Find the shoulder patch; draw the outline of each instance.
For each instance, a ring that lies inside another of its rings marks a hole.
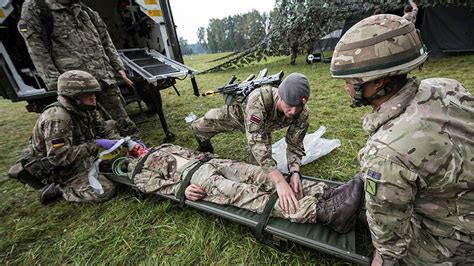
[[[21,22],[18,26],[20,32],[26,32],[28,31],[28,27],[26,22]]]
[[[377,189],[377,182],[369,178],[366,178],[366,192],[374,196],[376,195]]]
[[[255,115],[251,115],[250,119],[249,120],[250,122],[258,125],[259,123],[260,125],[261,119],[261,118]]]
[[[66,144],[65,143],[63,138],[55,138],[57,139],[53,139],[51,140],[52,146],[53,148],[57,149],[62,147]]]
[[[381,178],[381,173],[374,171],[370,169],[368,169],[367,175],[372,178],[376,180],[380,180]]]

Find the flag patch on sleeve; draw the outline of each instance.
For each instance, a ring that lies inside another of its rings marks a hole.
[[[250,118],[250,122],[258,125],[259,123],[260,125],[261,119],[261,118],[255,115],[251,115]]]
[[[28,24],[24,22],[20,24],[19,25],[19,31],[22,32],[27,32],[28,28],[27,25]]]
[[[59,148],[63,147],[65,144],[64,140],[62,138],[59,138],[51,140],[52,146],[52,147],[56,149]]]
[[[381,176],[381,173],[374,171],[370,169],[368,169],[367,175],[372,178],[376,180],[380,180]]]

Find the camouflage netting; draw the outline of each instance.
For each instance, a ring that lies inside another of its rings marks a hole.
[[[204,71],[204,73],[238,68],[264,60],[269,56],[278,55],[288,55],[288,33],[292,31],[297,31],[301,37],[306,31],[311,31],[314,40],[319,39],[332,31],[342,27],[347,18],[355,14],[362,13],[371,14],[378,8],[384,11],[388,11],[401,10],[407,3],[407,1],[393,0],[378,1],[344,0],[332,0],[328,1],[314,0],[277,0],[274,9],[270,13],[270,30],[264,40],[248,48],[242,50],[214,60],[212,61],[217,61],[226,60],[226,61],[214,67]],[[417,5],[421,7],[434,6],[463,6],[467,8],[474,8],[474,1],[468,0],[417,0]]]

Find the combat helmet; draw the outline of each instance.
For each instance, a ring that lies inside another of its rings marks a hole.
[[[360,85],[372,80],[376,80],[385,77],[405,74],[423,64],[427,58],[428,54],[419,34],[412,23],[401,17],[389,14],[381,14],[372,16],[362,20],[350,28],[341,38],[337,44],[332,58],[330,70],[332,77],[343,79],[354,85],[356,92],[354,106],[368,105],[367,101],[362,97],[362,91]]]
[[[100,92],[101,89],[100,85],[94,76],[84,71],[78,70],[72,70],[64,73],[59,76],[58,81],[58,89],[57,93],[59,95],[71,98],[75,98],[81,94],[90,93]]]

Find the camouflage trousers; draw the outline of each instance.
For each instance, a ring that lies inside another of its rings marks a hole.
[[[474,264],[474,236],[453,231],[450,235],[440,236],[435,235],[420,227],[412,223],[412,239],[409,246],[407,256],[402,259],[403,263],[409,265],[454,265],[458,264],[465,265],[470,265]]]
[[[302,45],[303,52],[306,56],[306,57],[313,52],[313,49],[314,41],[310,40],[303,42]]]
[[[192,123],[192,130],[195,136],[198,140],[203,142],[209,140],[218,133],[229,132],[237,130],[244,132],[245,130],[243,122],[243,116],[241,119],[238,113],[237,107],[231,106],[229,110],[228,110],[227,106],[224,106],[220,108],[209,109],[204,116],[198,119]]]
[[[299,43],[297,40],[292,40],[294,41],[289,41],[290,59],[290,64],[295,64],[296,62],[296,58],[298,53],[298,49]]]
[[[245,133],[245,129],[242,115],[239,114],[239,108],[236,106],[232,106],[228,108],[227,106],[222,106],[224,107],[211,109],[203,116],[192,123],[192,130],[194,135],[198,141],[202,142],[209,141],[211,138],[220,133],[229,132],[238,130]],[[248,146],[249,151],[248,153],[249,155],[248,162],[254,164],[258,164]],[[267,143],[270,145],[272,143]]]
[[[119,89],[116,84],[108,85],[102,82],[101,87],[103,91],[96,93],[97,100],[105,109],[111,117],[112,119],[116,121],[119,133],[123,136],[129,136],[134,134],[138,132],[137,128],[133,121],[132,122],[123,106],[123,98],[121,94]]]
[[[270,197],[275,190],[273,182],[263,171],[261,167],[226,159],[213,159],[200,167],[193,175],[191,179],[191,184],[196,184],[202,187],[206,191],[207,195],[203,200],[223,205],[230,205],[259,213],[263,211]],[[304,197],[299,200],[299,207],[294,214],[287,214],[282,211],[278,199],[275,205],[271,215],[277,217],[288,219],[293,222],[300,223],[314,223],[317,221],[316,212],[316,207],[324,192],[328,185],[322,182],[314,182],[303,179],[303,185]]]
[[[103,175],[99,175],[97,178],[103,187],[104,193],[99,195],[93,189],[89,184],[88,175],[87,173],[80,173],[75,176],[62,183],[63,187],[63,198],[68,201],[79,202],[90,202],[99,203],[107,200],[111,198],[115,195],[115,188],[114,184]]]

